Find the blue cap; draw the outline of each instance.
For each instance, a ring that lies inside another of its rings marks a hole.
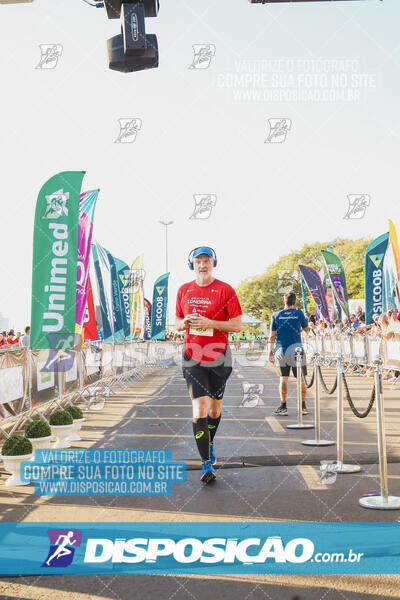
[[[200,247],[196,248],[193,252],[192,258],[195,258],[202,254],[205,254],[212,258],[214,258],[211,248],[207,247],[203,246],[205,247]]]

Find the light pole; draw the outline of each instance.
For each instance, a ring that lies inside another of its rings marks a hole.
[[[163,221],[159,221],[160,223],[161,224],[165,226],[165,242],[166,262],[166,274],[168,271],[168,226],[173,224],[175,222],[173,221],[169,221],[167,222]]]
[[[165,226],[165,243],[166,263],[166,269],[165,271],[167,274],[168,270],[168,226],[173,224],[175,222],[171,221],[166,222],[164,221],[160,221],[158,222],[164,226]],[[168,332],[169,323],[168,306],[168,302],[167,300],[166,321],[166,329]]]

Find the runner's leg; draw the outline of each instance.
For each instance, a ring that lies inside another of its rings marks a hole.
[[[209,453],[210,437],[208,425],[208,419],[207,414],[209,402],[211,399],[207,396],[203,396],[198,398],[192,398],[193,418],[193,432],[200,456],[203,461],[209,461]]]
[[[208,422],[208,426],[210,437],[210,444],[212,444],[217,430],[221,419],[221,413],[222,399],[216,400],[208,397],[209,402],[208,407],[208,413],[207,418]]]
[[[290,366],[287,361],[287,357],[280,352],[275,353],[275,367],[280,378],[279,389],[281,403],[279,407],[275,410],[273,414],[283,416],[287,416],[287,407],[286,403],[287,399],[288,383],[288,378],[290,374]]]
[[[307,389],[303,377],[301,377],[301,386],[302,406],[303,414],[307,414],[306,403],[306,397]],[[305,377],[307,374],[307,367],[304,365],[302,365],[301,369]],[[297,378],[297,366],[292,368],[294,376]]]
[[[224,353],[218,359],[219,364],[210,368],[209,378],[210,394],[210,398],[208,408],[208,426],[210,434],[210,459],[212,464],[217,463],[214,448],[214,438],[221,420],[221,412],[222,402],[227,382],[233,370],[232,363],[232,356],[229,345]]]
[[[201,458],[203,462],[209,460],[209,433],[207,417],[208,405],[209,398],[208,393],[208,372],[197,363],[190,360],[183,351],[183,375],[186,381],[189,393],[192,403],[193,425],[193,432],[198,450]]]
[[[216,459],[213,443],[216,432],[221,419],[221,411],[222,399],[210,399],[208,407],[208,426],[210,437],[210,460],[213,465],[217,462]]]
[[[302,396],[302,403],[305,404],[306,398],[307,389],[305,383],[303,379],[302,380],[301,394]]]
[[[281,401],[281,405],[286,405],[287,398],[288,384],[288,376],[281,376],[280,378],[280,382],[279,389]]]

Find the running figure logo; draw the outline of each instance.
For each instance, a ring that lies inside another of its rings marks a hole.
[[[45,196],[46,201],[47,205],[42,219],[47,219],[51,220],[60,218],[63,214],[68,217],[68,209],[66,205],[69,198],[69,192],[65,193],[61,189],[51,194]]]
[[[52,529],[47,531],[50,542],[50,548],[45,562],[40,566],[45,567],[51,567],[56,568],[69,566],[73,561],[75,550],[74,546],[79,547],[82,540],[82,533],[80,530],[70,529]]]
[[[38,65],[34,68],[39,69],[53,69],[57,66],[59,57],[60,58],[63,50],[63,46],[59,44],[40,44],[39,46],[41,53],[41,57]]]
[[[279,269],[278,272],[278,285],[277,283],[276,293],[283,294],[287,293],[293,290],[294,285],[298,282],[298,272],[292,269]]]
[[[66,333],[47,333],[47,338],[49,345],[49,353],[44,365],[39,371],[47,373],[54,371],[57,372],[66,372],[71,370],[74,364],[75,358],[75,353],[72,349],[74,345],[74,335]],[[78,343],[79,339],[77,337],[76,342]]]
[[[260,401],[264,388],[264,384],[256,384],[242,383],[243,391],[243,398],[241,404],[242,407],[254,407],[258,405]]]
[[[122,295],[131,293],[136,290],[138,285],[144,281],[147,272],[143,269],[125,269],[119,276],[123,286],[121,290]]]
[[[337,460],[321,460],[320,463],[320,480],[321,484],[325,484],[330,485],[335,483],[337,478],[337,474],[340,466]]]
[[[269,133],[264,143],[283,143],[286,139],[287,134],[291,127],[291,119],[285,118],[278,119],[268,119],[269,129]]]
[[[122,118],[118,119],[120,130],[118,135],[114,143],[133,143],[136,139],[137,133],[142,127],[142,120],[139,118]]]
[[[365,215],[367,207],[369,207],[371,198],[369,194],[352,194],[347,196],[349,205],[346,215],[342,218],[347,220],[352,219],[362,219]]]
[[[193,47],[194,55],[193,60],[188,69],[206,69],[210,66],[212,58],[215,56],[216,50],[216,46],[213,44],[194,44]]]
[[[193,212],[189,218],[190,219],[200,220],[201,219],[208,219],[211,215],[212,210],[216,205],[217,200],[217,196],[213,194],[197,194],[193,196],[195,203]]]

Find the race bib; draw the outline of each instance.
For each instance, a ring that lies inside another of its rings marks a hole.
[[[206,329],[202,328],[191,328],[190,327],[189,332],[191,335],[202,336],[213,336],[213,328]]]

